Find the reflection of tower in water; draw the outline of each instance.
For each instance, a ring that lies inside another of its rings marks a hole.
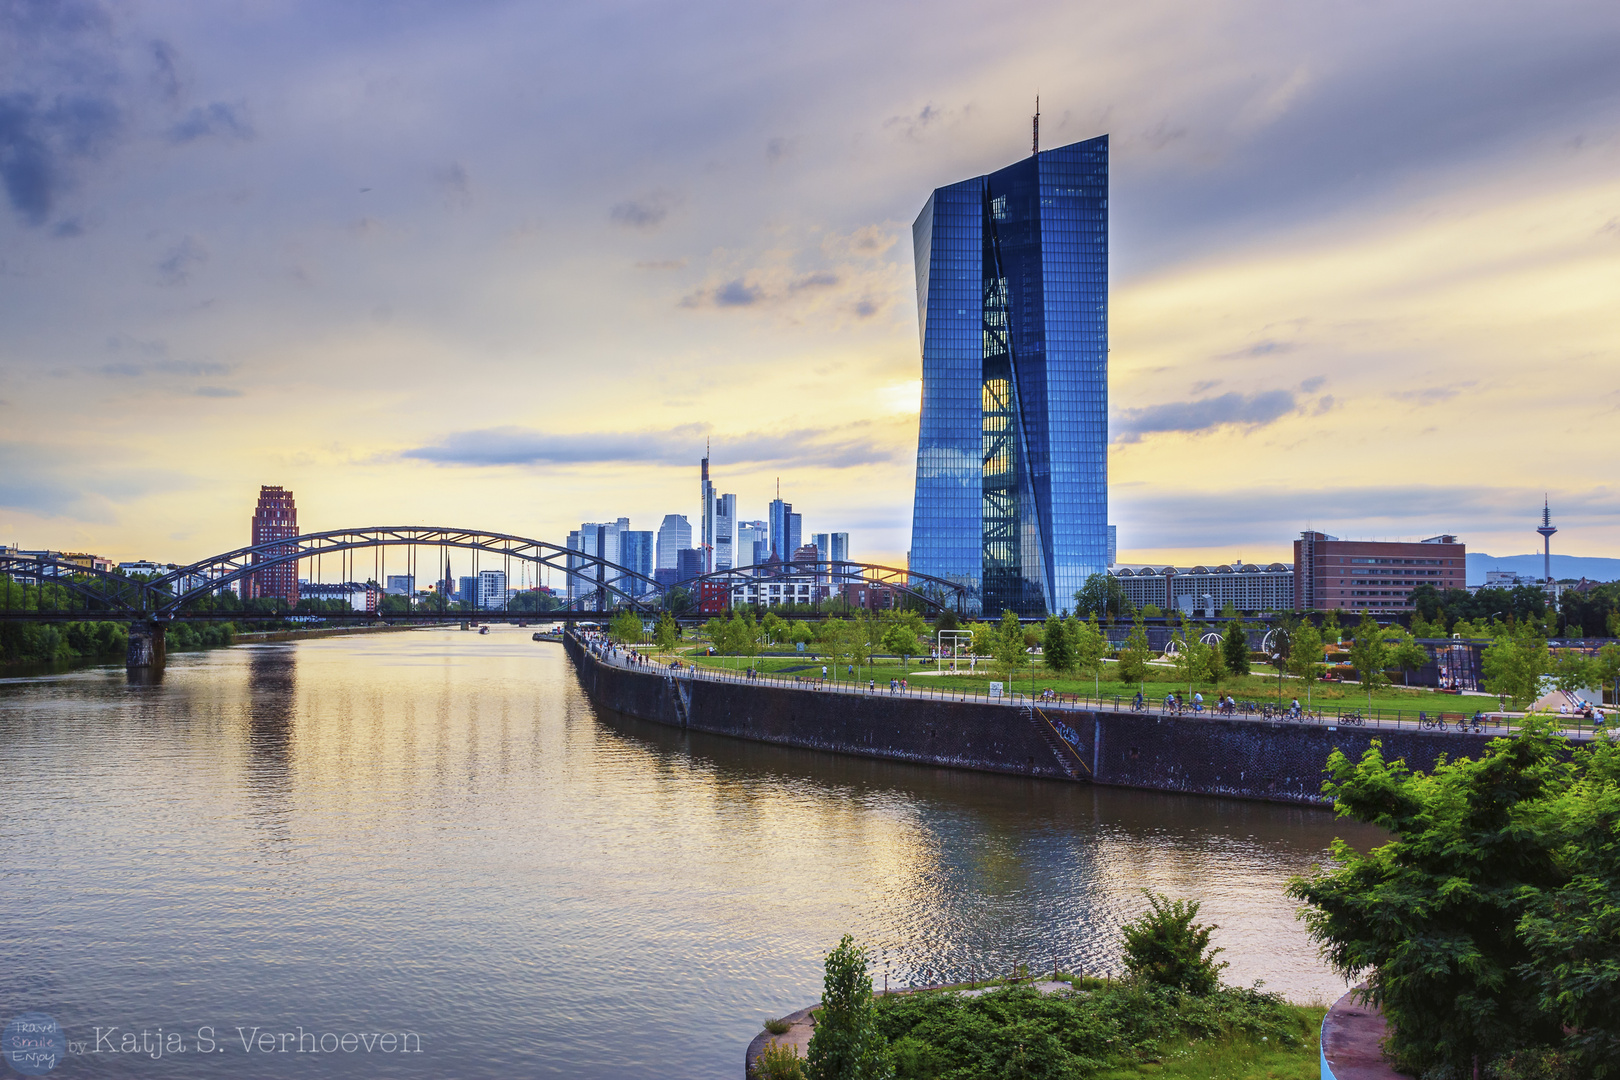
[[[294,650],[283,646],[258,647],[248,662],[247,734],[247,790],[257,805],[253,812],[256,823],[276,830],[275,839],[285,839],[285,820],[291,810],[291,781],[293,746],[293,720],[296,692]]]

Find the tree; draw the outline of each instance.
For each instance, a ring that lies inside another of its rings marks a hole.
[[[1126,595],[1118,579],[1108,573],[1093,573],[1073,596],[1076,614],[1096,614],[1103,617],[1112,616],[1128,616],[1134,612],[1134,606]]]
[[[1232,619],[1227,623],[1221,649],[1226,669],[1234,675],[1250,675],[1250,666],[1247,636],[1240,620]]]
[[[1060,674],[1066,674],[1075,668],[1075,653],[1068,627],[1055,615],[1050,615],[1043,628],[1042,645],[1044,659],[1046,666],[1050,671]]]
[[[1599,688],[1608,688],[1613,694],[1612,701],[1620,704],[1620,644],[1610,643],[1602,647],[1592,662],[1592,675]]]
[[[1370,615],[1364,615],[1356,629],[1350,652],[1350,661],[1357,673],[1363,688],[1368,693],[1368,707],[1371,708],[1371,696],[1374,689],[1388,681],[1385,672],[1388,661],[1388,651],[1384,641],[1384,631]]]
[[[702,633],[710,642],[717,653],[724,653],[728,651],[726,647],[728,642],[727,622],[716,616],[712,616],[704,625]]]
[[[1141,686],[1149,669],[1149,664],[1152,654],[1144,624],[1137,618],[1130,634],[1119,653],[1118,661],[1121,679],[1127,683],[1136,683]]]
[[[993,655],[998,669],[1008,682],[1022,667],[1026,659],[1023,628],[1016,613],[1009,609],[1004,612],[993,643]]]
[[[912,629],[903,623],[896,622],[887,627],[882,636],[881,645],[887,651],[901,657],[904,666],[911,655],[915,655],[919,650],[918,638]]]
[[[674,619],[668,611],[664,611],[660,615],[655,631],[655,641],[661,653],[666,655],[675,649],[679,634],[679,629]]]
[[[1520,709],[1532,702],[1540,695],[1541,680],[1550,667],[1546,640],[1531,626],[1522,624],[1516,627],[1505,627],[1497,634],[1493,643],[1485,649],[1481,660],[1485,689],[1507,700],[1513,709]]]
[[[1296,628],[1293,634],[1287,665],[1288,672],[1304,680],[1307,692],[1307,708],[1310,704],[1313,686],[1321,672],[1324,648],[1320,632],[1314,625],[1307,621]]]
[[[808,1049],[806,1071],[811,1080],[889,1080],[893,1075],[885,1041],[876,1019],[871,977],[868,971],[869,955],[866,949],[855,945],[851,936],[846,934],[826,959],[822,1002]]]
[[[622,644],[639,644],[644,638],[644,627],[640,617],[629,611],[621,611],[612,620],[609,627],[609,635],[611,639]]]
[[[1558,689],[1567,693],[1589,688],[1595,684],[1602,686],[1594,672],[1596,665],[1595,661],[1572,649],[1561,650],[1551,663],[1551,672],[1556,682]]]
[[[818,628],[818,639],[832,666],[832,672],[835,679],[842,674],[841,669],[851,662],[853,657],[852,640],[854,631],[850,621],[842,618],[830,618],[823,621]]]
[[[1094,616],[1084,621],[1071,618],[1068,623],[1067,635],[1071,643],[1074,667],[1082,673],[1089,673],[1094,675],[1094,694],[1100,695],[1100,674],[1103,658],[1107,653],[1109,645],[1107,638]]]
[[[1220,987],[1219,972],[1228,966],[1225,962],[1216,963],[1215,956],[1224,950],[1210,947],[1210,936],[1219,926],[1194,923],[1200,908],[1198,901],[1172,901],[1166,896],[1144,889],[1151,909],[1121,928],[1124,941],[1124,964],[1132,976],[1146,982],[1200,996],[1211,994]]]
[[[1370,997],[1390,1023],[1388,1047],[1407,1072],[1463,1077],[1521,1050],[1559,1050],[1577,1055],[1579,1076],[1613,1075],[1620,1048],[1620,852],[1613,840],[1620,822],[1620,752],[1606,741],[1574,750],[1544,722],[1531,721],[1517,737],[1492,740],[1480,758],[1444,761],[1427,776],[1385,759],[1377,740],[1357,762],[1334,750],[1323,791],[1334,798],[1338,816],[1377,826],[1394,837],[1366,853],[1339,839],[1333,843],[1332,862],[1290,882],[1288,893],[1305,904],[1304,919],[1333,969],[1353,981],[1367,974]]]
[[[1193,684],[1203,678],[1207,672],[1209,647],[1198,640],[1197,632],[1189,630],[1186,617],[1183,612],[1174,640],[1177,648],[1170,658],[1178,680],[1187,684],[1189,696],[1193,691]]]
[[[1415,671],[1429,663],[1430,658],[1427,650],[1418,644],[1413,634],[1398,626],[1391,626],[1384,631],[1383,639],[1387,647],[1386,664],[1403,671],[1403,685],[1410,685],[1409,678],[1410,672]]]
[[[667,590],[664,595],[663,605],[665,609],[677,616],[684,614],[693,607],[694,603],[690,591],[682,586],[675,586]]]
[[[774,611],[768,611],[761,622],[760,626],[768,642],[774,645],[783,639],[788,628],[788,623],[784,620]]]
[[[789,633],[790,640],[796,644],[807,644],[814,639],[815,635],[809,623],[803,620],[795,620],[791,625]]]

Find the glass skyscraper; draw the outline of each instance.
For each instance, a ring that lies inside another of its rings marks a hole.
[[[910,569],[968,584],[988,616],[1008,609],[1032,617],[1073,607],[1073,594],[1107,563],[1107,257],[1108,141],[1105,136],[1034,154],[997,172],[936,189],[913,226],[922,356],[922,397]]]

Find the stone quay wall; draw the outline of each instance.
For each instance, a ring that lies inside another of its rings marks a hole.
[[[1306,805],[1327,805],[1320,792],[1326,760],[1334,748],[1358,758],[1375,738],[1381,740],[1386,758],[1403,758],[1413,770],[1430,771],[1441,755],[1478,757],[1491,735],[1184,717],[967,702],[792,687],[751,682],[669,676],[663,668],[630,668],[600,660],[571,633],[563,642],[587,693],[600,706],[645,720],[763,742],[923,764],[1180,793],[1224,796]],[[1049,722],[1061,721],[1076,736],[1070,753],[1052,737]]]

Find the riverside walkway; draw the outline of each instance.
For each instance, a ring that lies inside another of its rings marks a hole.
[[[664,678],[747,684],[816,693],[833,693],[865,698],[902,697],[909,699],[999,705],[1045,719],[1067,743],[1076,744],[1077,737],[1062,720],[1065,714],[1108,712],[1190,720],[1227,720],[1274,726],[1287,725],[1333,729],[1341,727],[1377,730],[1509,736],[1525,720],[1524,714],[1501,712],[1415,711],[1376,709],[1302,709],[1298,711],[1244,702],[1225,712],[1218,706],[1195,711],[1193,707],[1146,700],[1137,708],[1131,699],[1118,696],[1098,698],[1080,694],[1027,694],[1016,691],[998,696],[976,688],[927,688],[866,681],[794,677],[705,667],[677,660],[666,664],[636,650],[612,643],[599,633],[570,631],[596,659],[616,667],[657,675]],[[1558,733],[1573,741],[1587,741],[1606,734],[1606,726],[1584,724],[1578,716],[1558,716],[1565,724]]]

